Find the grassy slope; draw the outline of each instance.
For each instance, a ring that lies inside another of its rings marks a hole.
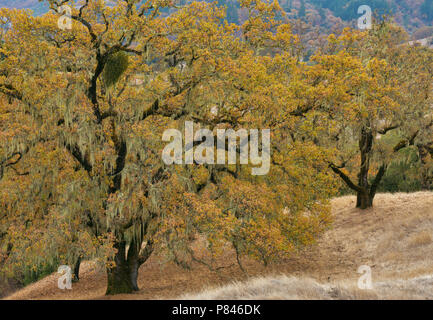
[[[202,292],[197,295],[182,296],[188,298],[342,298],[433,298],[433,255],[433,192],[419,192],[411,194],[381,194],[377,196],[374,208],[363,212],[354,208],[355,198],[351,196],[333,199],[333,207],[335,222],[333,228],[324,235],[317,245],[282,263],[266,269],[253,261],[243,261],[249,275],[244,275],[237,266],[227,267],[218,275],[199,265],[189,272],[171,264],[163,266],[157,256],[141,267],[139,281],[140,293],[111,297],[111,299],[143,299],[174,298],[189,292]],[[92,263],[88,262],[83,265],[80,282],[73,285],[73,290],[62,291],[57,288],[58,275],[54,274],[11,295],[8,299],[105,299],[104,294],[106,282],[105,274]],[[373,284],[377,290],[371,292],[355,289],[359,275],[356,271],[360,265],[368,265],[372,267]],[[224,265],[230,265],[234,255],[229,251],[221,260]],[[219,286],[230,284],[234,279],[243,283],[219,288]]]

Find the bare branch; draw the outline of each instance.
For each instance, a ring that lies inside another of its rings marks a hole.
[[[333,163],[329,163],[329,166],[334,172],[335,173],[340,176],[345,183],[352,189],[358,192],[362,192],[363,190],[364,189],[352,182],[352,181],[348,176],[335,165]]]

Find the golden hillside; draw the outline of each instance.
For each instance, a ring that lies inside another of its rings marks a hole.
[[[432,298],[433,272],[433,192],[419,192],[411,194],[379,194],[375,200],[375,208],[363,211],[354,208],[355,197],[347,196],[332,200],[335,221],[332,229],[325,233],[317,245],[282,263],[266,268],[252,261],[243,261],[248,275],[243,274],[236,265],[221,270],[219,274],[210,271],[205,267],[197,265],[189,273],[172,264],[163,266],[159,258],[155,257],[141,267],[139,281],[140,291],[136,294],[105,297],[106,275],[91,262],[83,264],[80,283],[74,283],[72,290],[62,291],[57,288],[58,274],[54,274],[11,295],[6,299],[145,299],[184,298],[243,299],[256,298],[302,299],[401,298]],[[362,291],[356,288],[359,275],[356,270],[362,265],[369,265],[372,269],[373,291]],[[221,259],[228,266],[235,260],[231,252]]]

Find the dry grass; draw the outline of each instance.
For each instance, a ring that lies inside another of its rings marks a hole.
[[[266,268],[256,262],[247,259],[242,262],[249,275],[243,274],[237,266],[224,269],[218,275],[204,267],[197,264],[192,271],[188,272],[172,264],[164,265],[159,257],[154,257],[140,268],[139,285],[141,290],[135,294],[110,297],[110,299],[153,299],[176,298],[188,292],[205,292],[190,296],[219,298],[228,296],[246,299],[251,297],[271,299],[391,299],[432,298],[433,253],[433,192],[418,192],[411,194],[378,194],[375,200],[374,208],[364,211],[355,208],[355,197],[349,196],[334,199],[332,202],[335,221],[332,229],[325,233],[315,246],[307,249],[279,264]],[[57,274],[52,275],[9,296],[8,299],[108,299],[104,296],[106,281],[105,271],[96,269],[93,263],[88,262],[83,265],[79,283],[73,285],[73,290],[62,291],[57,288]],[[357,270],[360,265],[369,265],[372,269],[374,291],[359,290],[356,286],[359,276]],[[221,265],[230,265],[234,260],[233,252],[228,251],[221,259]]]
[[[428,245],[432,243],[432,237],[430,232],[428,231],[423,231],[419,233],[412,236],[411,237],[408,244],[409,248],[416,248],[416,247]]]
[[[372,289],[368,290],[361,290],[352,283],[321,284],[309,278],[301,278],[283,276],[254,278],[246,282],[237,282],[218,288],[211,288],[196,294],[186,294],[179,297],[179,299],[192,300],[304,300],[362,300],[385,299],[433,299],[433,277],[430,276],[420,277],[408,280],[391,280],[380,282],[376,282]]]
[[[179,297],[179,299],[191,300],[307,300],[356,299],[373,299],[378,297],[373,292],[360,290],[349,290],[339,286],[327,285],[323,285],[309,278],[288,277],[283,275],[281,276],[255,278],[245,282],[235,282],[226,286],[205,290],[197,294],[186,294]]]

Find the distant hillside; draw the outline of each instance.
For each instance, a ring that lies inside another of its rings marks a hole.
[[[330,16],[336,17],[345,21],[356,21],[360,16],[357,9],[362,5],[367,5],[371,7],[372,11],[381,16],[385,14],[394,16],[396,21],[407,29],[408,31],[413,32],[421,27],[433,25],[433,0],[281,0],[281,3],[286,11],[293,8],[297,8],[299,16],[314,16],[319,17],[323,20],[329,20]],[[285,8],[284,3],[287,3]]]
[[[40,2],[37,0],[0,0],[0,7],[5,8],[29,9],[30,9],[34,11],[36,15],[39,15],[44,13],[48,11],[48,7],[46,3],[44,2]]]
[[[423,27],[433,25],[433,0],[279,0],[281,7],[293,18],[301,18],[307,20],[315,25],[326,26],[326,31],[332,31],[335,26],[342,22],[355,22],[360,15],[356,12],[361,5],[369,5],[378,15],[391,14],[395,17],[396,21],[407,29],[411,33]],[[36,15],[46,12],[48,8],[45,1],[41,3],[37,0],[0,0],[0,7],[15,8],[28,8],[34,10]],[[238,23],[242,21],[243,14],[239,7],[239,0],[218,0],[218,4],[227,6],[228,10],[228,21]],[[183,3],[190,0],[180,0]]]

